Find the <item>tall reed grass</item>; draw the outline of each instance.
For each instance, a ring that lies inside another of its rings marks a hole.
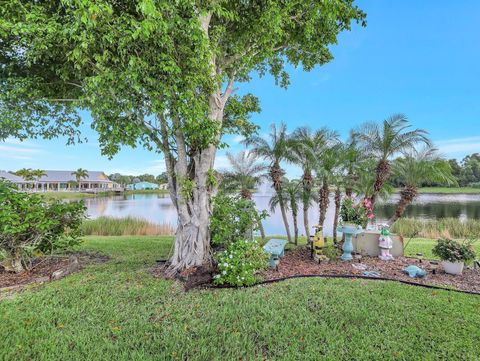
[[[480,220],[475,220],[471,219],[463,221],[456,218],[446,218],[435,220],[420,220],[412,218],[403,218],[394,223],[392,230],[395,233],[400,234],[406,237],[418,237],[435,239],[438,238],[452,238],[457,239],[464,238],[475,239],[480,238]]]
[[[82,230],[84,235],[111,236],[134,235],[173,235],[175,232],[175,227],[169,223],[159,224],[155,224],[146,220],[130,217],[122,218],[100,217],[99,218],[87,220],[82,224]]]

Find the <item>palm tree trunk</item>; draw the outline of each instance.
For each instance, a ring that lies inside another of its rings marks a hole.
[[[264,229],[262,221],[258,216],[257,214],[257,219],[258,225],[262,240],[265,240],[266,236],[265,233],[265,229]]]
[[[337,228],[338,224],[340,207],[341,203],[341,192],[339,187],[337,187],[335,191],[335,212],[333,226],[333,241],[336,245],[337,241]]]
[[[416,186],[405,186],[400,192],[400,199],[398,203],[394,214],[388,223],[390,226],[394,223],[400,218],[402,217],[406,209],[413,201],[416,197],[418,193]]]
[[[307,239],[307,243],[310,239],[309,222],[309,217],[308,213],[309,207],[309,203],[303,202],[303,216],[305,232]]]
[[[324,179],[322,187],[320,188],[319,195],[319,225],[323,227],[325,221],[326,215],[327,210],[329,205],[329,189],[328,180]]]
[[[297,213],[296,206],[294,210],[294,208],[292,208],[292,212],[294,229],[294,244],[297,245],[298,245],[298,232],[299,234],[297,218]]]
[[[289,243],[292,243],[292,241],[290,229],[288,221],[287,215],[283,198],[281,194],[281,189],[277,192],[279,201],[279,206],[281,211],[282,217],[287,235],[287,239]]]
[[[382,189],[390,174],[390,165],[388,161],[386,160],[380,160],[376,168],[376,178],[374,186],[373,193],[371,198],[372,206],[373,207]]]

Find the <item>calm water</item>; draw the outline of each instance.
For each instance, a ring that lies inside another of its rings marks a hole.
[[[176,224],[176,213],[168,195],[140,194],[123,196],[89,198],[85,200],[88,210],[88,214],[92,219],[100,216],[119,217],[125,217],[129,216],[141,218],[157,223],[165,223]],[[422,194],[407,210],[407,216],[422,219],[432,219],[450,217],[462,219],[480,219],[480,195],[444,195]],[[280,212],[277,208],[265,222],[264,226],[267,234],[285,234]],[[394,212],[398,196],[393,196],[389,201],[376,205],[376,214],[378,221],[388,219]],[[257,193],[254,198],[259,210],[269,210],[268,204],[270,196]],[[325,226],[325,232],[331,235],[334,212],[332,200],[328,211]],[[312,207],[309,211],[310,226],[316,224],[318,217],[318,207]],[[303,218],[300,213],[298,221],[300,232],[303,235]]]

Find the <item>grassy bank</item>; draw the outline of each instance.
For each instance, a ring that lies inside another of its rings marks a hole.
[[[113,259],[108,263],[92,265],[80,272],[64,279],[41,286],[35,292],[26,291],[9,300],[0,301],[0,359],[11,360],[236,360],[316,360],[320,359],[345,360],[419,360],[456,359],[474,360],[480,358],[480,337],[479,298],[475,296],[413,287],[396,283],[359,280],[315,279],[300,279],[247,289],[185,292],[174,282],[153,278],[147,271],[157,258],[166,257],[171,248],[172,237],[88,237],[82,248],[107,253]]]
[[[120,195],[118,193],[112,192],[101,192],[94,194],[90,193],[78,192],[46,192],[42,193],[46,198],[53,199],[80,199],[100,197],[104,197],[116,195]],[[128,190],[120,194],[121,195],[144,194],[152,194],[167,195],[169,191],[163,190]]]
[[[442,194],[480,194],[480,188],[466,187],[454,187],[450,188],[446,187],[425,187],[419,189],[420,194],[421,193]]]
[[[421,220],[413,218],[403,218],[394,223],[392,230],[396,233],[401,234],[407,237],[419,237],[436,239],[441,237],[450,238],[480,238],[480,220],[469,219],[462,222],[458,219],[454,218],[445,218],[437,220]]]
[[[135,235],[173,235],[175,232],[175,227],[170,224],[155,224],[145,220],[131,217],[122,218],[100,217],[96,219],[91,219],[84,221],[81,228],[84,235],[112,236]]]

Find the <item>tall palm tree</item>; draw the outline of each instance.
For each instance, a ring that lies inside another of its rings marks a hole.
[[[374,157],[377,162],[375,172],[375,180],[371,200],[373,206],[387,180],[390,175],[391,169],[390,159],[394,155],[411,150],[419,143],[424,143],[430,147],[430,141],[427,137],[427,131],[420,129],[416,129],[410,130],[410,125],[405,115],[401,114],[396,114],[385,120],[380,124],[370,122],[364,124],[360,130],[354,133],[354,135],[361,149],[370,155]]]
[[[291,143],[289,161],[301,167],[302,171],[301,186],[303,214],[305,233],[308,240],[310,237],[310,231],[308,211],[312,203],[318,201],[317,193],[313,192],[314,180],[312,173],[318,159],[327,147],[330,142],[337,137],[336,133],[326,128],[324,128],[314,131],[307,127],[302,127],[295,130],[292,135],[292,141]]]
[[[88,172],[86,169],[80,168],[75,171],[71,173],[74,177],[75,176],[79,191],[81,188],[81,180],[84,179],[88,178]]]
[[[294,244],[298,246],[298,237],[299,233],[298,226],[298,207],[299,203],[302,199],[302,195],[300,191],[301,183],[297,181],[290,181],[284,177],[283,184],[281,191],[281,196],[285,202],[285,206],[286,210],[291,210],[292,214],[293,221],[294,235]],[[276,207],[279,205],[280,201],[279,192],[277,192],[270,200],[269,204],[272,212],[274,212]]]
[[[403,185],[400,191],[400,200],[398,201],[395,213],[389,221],[390,225],[402,217],[406,209],[418,195],[418,188],[422,183],[431,182],[440,182],[452,185],[457,183],[455,178],[452,173],[452,169],[449,163],[437,154],[436,149],[430,147],[426,147],[420,150],[413,150],[394,161],[392,169],[394,174],[398,177]]]
[[[286,125],[282,122],[278,127],[274,124],[271,125],[270,130],[270,142],[263,137],[256,135],[252,136],[244,141],[245,144],[252,146],[251,151],[255,154],[269,162],[269,175],[275,191],[278,196],[278,200],[287,236],[288,242],[292,241],[282,190],[282,183],[285,172],[281,166],[281,162],[286,160],[288,157],[289,148],[291,144],[291,140],[287,133]]]
[[[259,157],[257,154],[246,151],[242,151],[235,155],[227,152],[227,157],[231,166],[232,170],[224,174],[224,178],[222,183],[224,188],[228,191],[238,192],[242,198],[252,200],[252,194],[259,185],[262,179],[266,176],[265,172],[268,167],[262,163],[258,163]]]
[[[222,186],[227,191],[234,192],[238,192],[242,198],[252,200],[252,194],[259,185],[264,177],[266,176],[265,171],[269,168],[264,164],[258,162],[259,156],[254,153],[246,151],[242,151],[235,155],[227,152],[227,157],[232,168],[232,171],[226,172],[223,176]],[[265,232],[261,218],[257,220],[262,239],[265,239]]]
[[[319,183],[319,225],[323,227],[330,201],[329,197],[330,195],[330,187],[332,180],[334,177],[333,171],[338,165],[341,160],[340,154],[342,145],[340,143],[336,142],[326,149],[318,160],[316,167],[316,172]]]

